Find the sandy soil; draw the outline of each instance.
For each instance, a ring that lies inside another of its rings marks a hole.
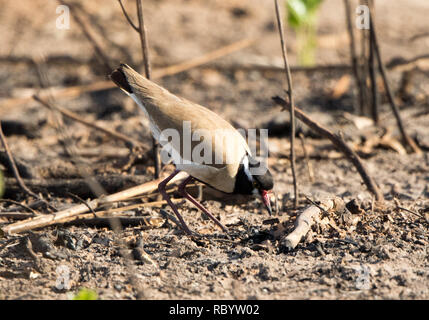
[[[276,216],[270,217],[258,199],[222,199],[208,187],[203,190],[203,204],[230,229],[231,240],[187,202],[180,203],[180,210],[191,228],[204,236],[199,239],[189,239],[169,220],[152,229],[141,225],[125,226],[118,236],[107,226],[94,227],[88,224],[54,226],[19,235],[0,238],[0,299],[65,299],[82,287],[95,289],[101,299],[137,299],[136,282],[142,286],[143,298],[152,299],[429,299],[428,229],[429,217],[429,130],[429,81],[426,74],[417,73],[411,81],[411,98],[400,106],[407,130],[423,149],[424,155],[401,154],[391,148],[376,146],[364,151],[362,147],[368,138],[382,135],[385,128],[399,141],[395,120],[383,97],[381,128],[357,129],[350,120],[356,103],[352,89],[337,100],[329,95],[345,71],[297,72],[293,74],[297,105],[335,132],[342,131],[346,140],[359,151],[370,173],[380,187],[386,199],[383,205],[376,205],[353,166],[326,141],[302,127],[314,172],[314,181],[310,180],[302,149],[297,139],[297,168],[301,193],[315,200],[336,196],[347,202],[355,199],[363,208],[358,215],[345,211],[329,214],[330,225],[316,226],[295,250],[289,251],[282,246],[277,230],[281,221],[285,233],[292,230],[298,212],[311,204],[303,198],[297,210],[292,209],[292,180],[289,162],[288,117],[270,101],[272,96],[283,94],[284,74],[280,72],[204,67],[160,79],[159,83],[175,93],[209,107],[239,128],[269,128],[270,168],[274,174],[279,210]],[[81,179],[76,163],[91,170],[100,179],[121,175],[127,182],[106,189],[111,192],[153,179],[152,163],[147,153],[126,167],[130,156],[124,143],[64,118],[59,132],[56,127],[57,116],[33,101],[10,109],[1,104],[9,98],[25,96],[40,87],[36,68],[25,59],[45,56],[48,62],[45,70],[50,86],[86,84],[105,79],[106,73],[74,19],[68,31],[55,29],[55,4],[40,0],[15,2],[3,0],[0,21],[3,44],[0,48],[0,118],[9,124],[3,127],[14,156],[27,170],[25,177],[36,181],[61,182]],[[217,64],[260,63],[281,64],[280,50],[271,1],[242,1],[153,0],[144,2],[153,66],[157,68],[180,62],[248,37],[259,38],[255,45],[221,59]],[[410,42],[413,35],[426,33],[429,4],[426,0],[396,1],[379,0],[376,8],[383,53],[386,62],[395,57],[407,59],[427,53],[429,36]],[[55,103],[99,124],[116,130],[150,145],[147,122],[132,103],[117,89],[82,95],[75,99],[57,99]],[[141,56],[137,34],[129,30],[116,2],[99,1],[80,2],[85,10],[84,19],[92,18],[92,31],[114,66],[120,61],[138,65]],[[318,23],[319,43],[316,59],[318,64],[340,64],[350,62],[341,0],[326,0],[322,6]],[[81,202],[66,191],[85,199],[93,196],[83,187],[69,188],[51,187],[42,193],[55,207],[64,208]],[[32,203],[17,187],[12,174],[1,161],[8,183],[5,197],[27,203]],[[125,212],[135,217],[162,218],[159,207],[144,207]],[[125,241],[136,265],[134,280],[119,249],[118,240]],[[296,60],[296,38],[291,30],[286,32],[293,65]],[[70,138],[65,144],[75,146],[81,161],[68,156],[64,148],[64,137]],[[399,87],[402,71],[393,69],[389,72],[394,90]],[[0,212],[26,210],[11,203],[0,203]],[[0,227],[15,220],[0,217]],[[72,57],[64,63],[51,57]],[[36,258],[27,251],[30,240]],[[59,288],[64,278],[70,287]],[[155,196],[143,202],[158,200]]]

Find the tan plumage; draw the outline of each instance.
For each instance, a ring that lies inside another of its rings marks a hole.
[[[144,77],[127,65],[122,65],[110,76],[118,85],[139,104],[148,116],[151,124],[151,130],[154,136],[159,141],[161,131],[172,128],[182,134],[185,121],[189,121],[191,125],[190,131],[193,136],[197,132],[209,133],[212,139],[202,139],[198,141],[192,141],[191,152],[197,146],[203,150],[212,150],[211,162],[199,163],[189,157],[192,153],[185,154],[182,138],[179,145],[173,145],[174,149],[179,153],[181,158],[185,160],[194,161],[190,164],[176,163],[177,169],[185,171],[195,178],[221,191],[229,193],[234,191],[235,178],[239,166],[246,154],[250,154],[250,150],[243,136],[230,124],[215,113],[202,106],[182,98],[178,97]],[[216,159],[215,155],[222,156]],[[227,134],[222,137],[222,132]]]

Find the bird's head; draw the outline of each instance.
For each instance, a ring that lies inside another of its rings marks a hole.
[[[241,194],[249,194],[260,195],[265,206],[271,215],[272,213],[270,197],[273,187],[273,178],[268,168],[263,169],[265,170],[253,170],[257,168],[261,169],[261,165],[260,162],[248,155],[243,158],[243,160],[239,167],[236,177],[234,193]]]

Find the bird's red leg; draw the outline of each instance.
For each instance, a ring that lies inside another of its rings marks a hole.
[[[174,212],[182,225],[183,230],[188,234],[192,236],[192,232],[190,230],[182,217],[179,213],[177,208],[171,200],[165,189],[168,182],[175,176],[180,172],[180,170],[176,170],[158,185],[158,189],[165,201],[167,201],[167,202]],[[188,177],[185,181],[189,179]]]
[[[223,226],[221,222],[217,219],[206,209],[194,198],[186,191],[186,185],[193,180],[193,176],[190,176],[187,178],[179,185],[178,190],[183,196],[191,202],[199,209],[218,225],[223,231],[227,233],[228,229],[224,226]]]

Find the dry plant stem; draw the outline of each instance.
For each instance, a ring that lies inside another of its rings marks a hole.
[[[0,124],[0,139],[8,157],[9,163],[15,177],[21,189],[27,194],[39,200],[44,202],[49,208],[55,211],[56,211],[56,208],[52,206],[46,201],[42,199],[36,194],[28,188],[22,179],[19,172],[17,168],[12,154],[7,143],[7,141],[3,133],[1,125],[1,121]]]
[[[375,124],[377,125],[379,124],[378,101],[377,87],[376,74],[375,47],[374,49],[373,33],[371,31],[370,34],[370,43],[369,70],[370,75],[371,91],[371,95],[372,101],[371,105],[372,117]]]
[[[288,83],[288,89],[287,91],[289,99],[290,105],[291,106],[289,110],[290,112],[290,157],[291,167],[293,179],[294,193],[294,208],[296,208],[298,204],[298,193],[297,178],[295,168],[295,110],[294,112],[295,107],[293,94],[293,90],[291,74],[287,56],[287,51],[284,34],[284,30],[282,20],[280,13],[279,5],[278,0],[274,0],[275,4],[275,9],[280,38],[283,58],[285,67],[286,74],[286,78]]]
[[[398,124],[399,129],[401,133],[404,143],[408,146],[416,153],[421,154],[422,152],[416,144],[408,135],[403,124],[401,116],[399,110],[397,106],[390,86],[388,81],[387,76],[386,70],[381,57],[381,54],[377,38],[377,33],[375,23],[373,17],[370,12],[370,30],[372,37],[373,44],[379,67],[380,72],[383,79],[384,84],[388,99]]]
[[[145,74],[148,79],[151,79],[151,67],[148,46],[148,42],[146,28],[144,22],[142,3],[141,0],[136,0],[137,13],[138,17],[139,26],[138,27],[141,44],[144,64],[145,70]]]
[[[127,143],[129,143],[135,146],[139,146],[143,147],[142,143],[139,141],[128,137],[120,133],[110,129],[102,127],[84,119],[75,113],[66,109],[56,106],[44,100],[37,95],[33,95],[33,99],[41,104],[51,110],[53,109],[56,110],[65,116],[84,125],[102,132]]]
[[[353,70],[354,75],[357,87],[358,87],[359,109],[362,114],[364,107],[364,101],[362,84],[359,67],[358,66],[358,62],[355,37],[353,29],[351,11],[350,0],[344,0],[346,20],[350,43],[350,49],[351,59]]]
[[[284,238],[282,242],[289,250],[294,249],[311,228],[314,223],[318,220],[320,214],[324,211],[334,210],[344,205],[341,199],[337,198],[322,201],[319,205],[313,205],[305,209],[298,217],[295,224],[296,226],[294,230],[288,235]]]
[[[313,130],[322,136],[329,139],[333,143],[335,147],[345,155],[347,159],[349,159],[355,167],[361,176],[363,180],[369,191],[375,195],[377,201],[381,202],[385,201],[383,195],[375,182],[372,177],[368,174],[367,170],[362,162],[360,158],[341,138],[335,135],[327,129],[322,126],[313,120],[301,110],[297,107],[295,107],[295,113],[298,118]],[[273,97],[273,100],[287,109],[290,109],[290,104],[283,99],[279,97]]]
[[[12,224],[2,228],[3,232],[8,235],[19,233],[21,232],[43,227],[54,224],[64,219],[88,212],[88,205],[94,210],[101,205],[110,202],[125,200],[132,197],[157,190],[159,183],[164,179],[158,179],[144,184],[109,195],[104,197],[104,196],[98,198],[90,201],[84,204],[80,204],[64,210],[51,214],[36,217],[36,218],[27,220]],[[176,182],[183,179],[187,174],[182,175],[177,175],[170,183]],[[113,230],[116,226],[112,226]]]
[[[119,3],[121,7],[122,11],[128,22],[131,27],[137,32],[139,32],[139,30],[138,28],[133,22],[129,16],[122,2],[122,0],[118,0]]]
[[[213,51],[206,54],[189,60],[184,62],[160,69],[154,70],[153,74],[153,78],[161,78],[168,75],[173,75],[203,65],[232,53],[248,47],[257,41],[254,39],[243,39]]]
[[[370,78],[371,98],[371,114],[374,122],[377,126],[379,123],[379,117],[378,108],[379,110],[378,102],[376,74],[375,47],[374,49],[373,33],[369,31],[369,52],[368,65]],[[370,11],[374,13],[374,1],[370,0],[369,3]]]
[[[70,195],[66,192],[70,192],[82,198],[92,197],[94,193],[90,186],[87,183],[87,178],[77,178],[75,179],[23,179],[24,183],[35,192],[40,193],[48,192],[54,195],[65,197]],[[129,187],[142,184],[147,182],[147,177],[143,176],[114,174],[109,176],[96,175],[91,178],[95,179],[107,191],[102,194],[114,192],[120,188]],[[6,178],[6,182],[8,186],[8,192],[19,192],[20,188],[15,179],[13,178]],[[80,175],[79,170],[76,174]]]
[[[9,199],[0,199],[0,202],[9,203],[11,203],[19,206],[28,210],[32,213],[32,216],[38,216],[39,214],[39,213],[35,211],[35,210],[28,206],[21,203],[20,202]]]
[[[151,68],[149,52],[148,47],[148,41],[146,29],[144,22],[142,3],[141,0],[136,0],[137,12],[139,24],[139,34],[141,41],[142,50],[145,70],[146,77],[151,80]],[[160,177],[161,170],[160,147],[157,141],[152,137],[152,141],[153,149],[152,149],[155,171],[155,177],[156,179]]]
[[[369,66],[369,31],[364,28],[360,30],[361,36],[361,43],[360,66],[359,64],[360,72],[360,79],[362,88],[363,98],[363,107],[361,115],[366,116],[370,116],[370,100],[369,93],[368,80],[369,72],[368,74]],[[369,6],[368,0],[359,0],[360,5]]]

